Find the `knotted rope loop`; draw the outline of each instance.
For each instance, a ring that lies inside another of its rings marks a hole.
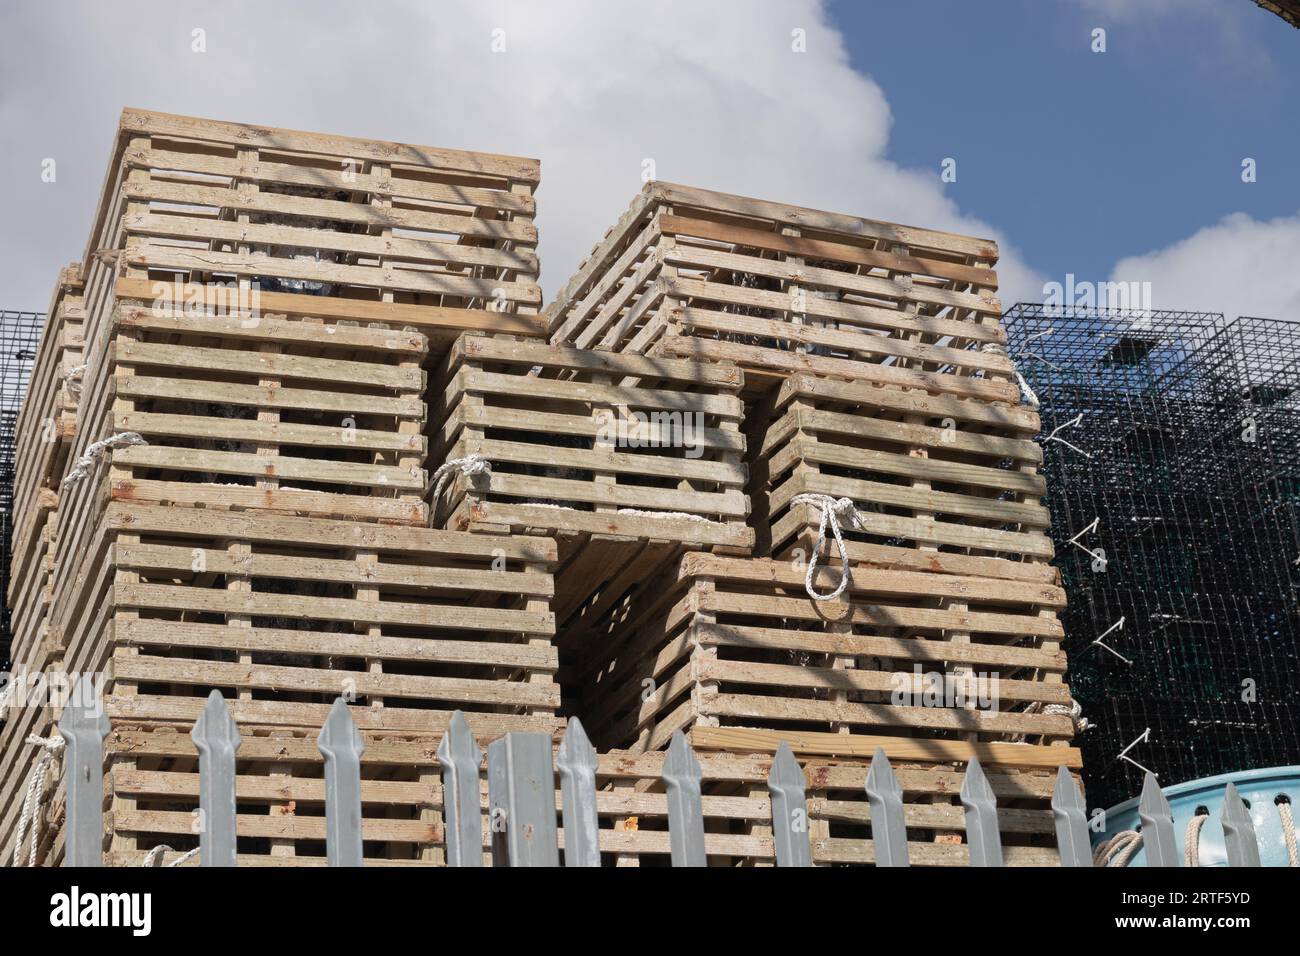
[[[806,593],[815,601],[827,601],[836,599],[845,592],[851,582],[851,574],[847,552],[842,535],[841,521],[856,530],[867,530],[852,499],[846,497],[836,498],[826,494],[803,493],[793,496],[790,505],[809,505],[820,509],[820,518],[818,534],[808,562],[805,584]],[[813,581],[819,557],[829,529],[834,538],[841,564],[841,578],[836,588],[828,594],[820,594],[814,589]]]

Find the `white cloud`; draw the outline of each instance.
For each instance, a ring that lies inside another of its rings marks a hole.
[[[1079,5],[1088,10],[1122,21],[1133,21],[1158,18],[1172,14],[1185,14],[1190,13],[1201,14],[1214,13],[1220,8],[1216,5],[1222,0],[1075,0]]]
[[[1300,316],[1300,212],[1293,216],[1261,221],[1237,212],[1165,248],[1118,261],[1110,277],[1114,281],[1151,283],[1151,306],[1158,309],[1185,309],[1222,312],[1231,317],[1240,315],[1295,319]]]
[[[881,88],[851,68],[840,36],[828,23],[819,0],[637,3],[603,0],[532,3],[470,2],[359,4],[336,2],[259,4],[221,3],[19,5],[6,11],[9,23],[0,40],[0,122],[9,146],[0,152],[0,200],[8,216],[0,241],[0,293],[4,307],[43,308],[59,266],[81,254],[117,115],[125,105],[247,122],[534,156],[542,160],[539,221],[544,288],[555,291],[639,189],[643,158],[655,159],[658,178],[878,218],[996,238],[1002,243],[1002,300],[1038,296],[1042,281],[990,225],[964,214],[943,192],[937,156],[933,169],[904,170],[886,158],[891,116]],[[39,183],[40,160],[48,156],[59,160],[57,184]],[[190,52],[193,28],[207,30],[207,54]],[[805,29],[808,53],[791,52],[791,30]],[[505,29],[506,53],[491,52],[492,29]]]

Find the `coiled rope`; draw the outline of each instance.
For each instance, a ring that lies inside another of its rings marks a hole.
[[[1093,858],[1095,866],[1126,866],[1142,842],[1141,832],[1134,830],[1125,830],[1094,848]],[[1282,833],[1290,867],[1300,867],[1300,857],[1291,806],[1287,800],[1277,800],[1276,804],[1282,826]],[[1208,813],[1194,815],[1189,821],[1184,836],[1184,865],[1188,867],[1199,867],[1199,840],[1202,828],[1210,818]]]
[[[1094,865],[1098,867],[1125,867],[1142,844],[1142,834],[1136,830],[1127,830],[1118,833],[1110,839],[1101,843],[1094,849],[1093,858]]]

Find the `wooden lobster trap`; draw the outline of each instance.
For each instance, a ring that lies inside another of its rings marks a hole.
[[[995,270],[997,247],[992,241],[791,206],[668,183],[649,182],[546,311],[552,342],[691,359],[734,361],[745,370],[750,391],[764,391],[787,374],[800,371],[995,401],[1016,401],[1013,365],[1005,353]]]
[[[1039,427],[1038,414],[1028,407],[1000,405],[796,374],[785,381],[755,421],[762,436],[755,444],[751,474],[760,553],[812,555],[820,545],[825,560],[836,560],[835,541],[822,526],[822,512],[830,501],[848,500],[854,506],[835,516],[845,542],[873,546],[857,553],[913,563],[921,556],[896,555],[897,550],[917,549],[944,560],[964,555],[976,559],[965,563],[985,575],[1015,577],[1051,575],[1046,563],[1053,555],[1048,512],[1040,502],[1047,485],[1037,471],[1043,452],[1033,438]]]
[[[559,703],[551,612],[553,541],[522,536],[493,540],[470,534],[269,514],[114,503],[109,506],[78,571],[80,610],[60,626],[75,639],[64,653],[68,668],[77,673],[107,673],[106,710],[111,719],[170,725],[192,722],[212,688],[228,694],[235,719],[245,726],[319,727],[330,701],[341,695],[353,703],[363,729],[426,731],[439,727],[453,709],[495,715],[503,726],[535,730],[555,713]]]
[[[198,778],[188,731],[213,688],[224,691],[232,713],[248,734],[249,801],[251,853],[272,863],[307,862],[324,840],[323,794],[315,736],[334,698],[345,696],[358,726],[370,735],[417,737],[445,732],[453,710],[464,711],[474,732],[487,740],[513,730],[554,733],[560,724],[550,567],[556,556],[552,540],[517,536],[501,539],[421,528],[223,510],[110,502],[78,565],[74,566],[52,624],[50,673],[103,675],[103,707],[117,738],[129,740],[113,756],[109,783],[114,860],[138,863],[146,850],[189,833]],[[422,782],[431,771],[387,766],[380,746],[374,781],[374,839],[382,859],[418,859],[433,839]],[[11,853],[22,795],[40,754],[26,736],[51,734],[57,707],[15,707],[0,732],[6,799],[0,821],[1,846]],[[38,858],[59,853],[60,806],[42,802]],[[309,750],[316,756],[300,762],[293,755]]]
[[[202,284],[234,281],[270,293],[351,299],[361,302],[421,304],[456,311],[535,309],[538,303],[534,190],[539,180],[539,163],[531,159],[246,125],[127,109],[122,115],[99,212],[92,251],[101,260],[119,251],[129,274]],[[434,325],[468,319],[434,312],[427,317]]]
[[[59,480],[64,471],[77,430],[77,410],[83,370],[83,310],[80,269],[76,263],[61,271],[36,352],[23,404],[14,424],[13,495],[6,520],[9,569],[7,598],[12,624],[10,653],[13,661],[27,661],[31,651],[44,640],[53,585],[54,553],[59,507]]]
[[[425,336],[418,332],[267,317],[238,310],[227,314],[194,313],[174,302],[165,306],[121,298],[112,319],[116,334],[103,364],[102,397],[114,436],[137,435],[142,441],[111,449],[110,494],[114,499],[196,505],[201,504],[420,525],[427,522],[421,498],[425,482],[423,425]]]
[[[539,178],[537,161],[126,110],[122,117],[85,261],[83,399],[75,454],[111,459],[110,491],[117,499],[267,509],[280,512],[423,524],[423,361],[466,328],[536,333],[538,324],[533,190]]]
[[[466,334],[453,346],[430,389],[430,462],[438,464],[428,500],[436,524],[454,530],[554,534],[560,546],[556,614],[562,623],[598,590],[603,596],[585,615],[597,618],[627,588],[684,549],[726,548],[748,553],[754,534],[748,526],[740,372],[733,366],[658,359]]]
[[[772,748],[783,738],[799,753],[867,758],[882,741],[907,744],[911,760],[964,761],[975,755],[986,765],[1024,767],[1078,766],[1078,751],[1061,749],[1074,735],[1060,623],[1052,612],[1064,604],[1064,591],[1051,583],[982,577],[943,569],[901,570],[870,561],[853,562],[843,594],[828,601],[810,597],[807,568],[797,562],[692,554],[638,592],[582,673],[584,722],[596,729],[600,745],[656,750],[666,747],[674,731],[687,730],[695,747],[743,752]],[[816,593],[829,593],[843,569],[823,566],[811,578]]]

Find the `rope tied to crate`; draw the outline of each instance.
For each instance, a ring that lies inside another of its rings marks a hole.
[[[33,734],[26,738],[26,743],[43,749],[30,773],[22,802],[20,814],[17,824],[13,862],[15,867],[22,866],[22,848],[30,826],[31,843],[26,866],[35,868],[39,843],[41,816],[43,811],[46,774],[64,750],[65,742],[61,736],[43,737]]]
[[[0,692],[0,723],[4,723],[8,717],[8,710],[12,700],[16,696],[17,686],[17,682],[11,677]]]
[[[87,367],[86,363],[66,369],[61,376],[69,392],[74,399],[80,399],[82,392],[82,385],[80,380]]]
[[[140,865],[144,867],[156,867],[165,865],[160,862],[163,854],[167,852],[174,852],[173,848],[168,845],[160,844],[149,850]],[[195,848],[177,857],[175,860],[165,864],[166,867],[177,867],[187,862],[200,852],[200,848]]]
[[[1044,715],[1059,716],[1067,716],[1072,720],[1075,734],[1082,733],[1094,726],[1082,713],[1082,707],[1079,701],[1073,699],[1070,704],[1049,703],[1036,707],[1032,703],[1025,711],[1040,710]]]
[[[482,455],[477,453],[473,453],[463,458],[451,459],[436,469],[430,479],[433,488],[432,495],[429,500],[435,505],[447,481],[458,469],[461,474],[471,478],[476,475],[491,475],[492,467],[490,461]]]
[[[1093,859],[1094,865],[1098,867],[1126,867],[1133,856],[1142,845],[1142,834],[1136,830],[1124,830],[1110,839],[1099,844],[1094,850]]]
[[[1014,360],[1012,360],[1012,372],[1024,399],[1026,403],[1035,408],[1040,407],[1040,401],[1032,389],[1015,366]],[[981,347],[981,351],[1004,356],[1008,356],[1006,348],[998,343],[987,343]]]
[[[1073,721],[1074,734],[1080,734],[1094,726],[1091,722],[1083,716],[1081,704],[1076,700],[1072,700],[1070,704],[1044,703],[1040,701],[1031,702],[1023,709],[1022,713],[1029,714],[1041,714],[1053,716],[1067,716]],[[1020,734],[1013,737],[1013,742],[1022,743],[1026,742],[1030,734]]]
[[[845,591],[851,582],[851,574],[847,552],[842,535],[841,520],[856,530],[867,530],[853,501],[849,497],[835,498],[829,494],[803,493],[791,497],[790,505],[809,505],[820,509],[820,518],[818,534],[808,562],[805,584],[806,593],[815,601],[827,601],[836,599]],[[828,594],[818,594],[813,584],[818,559],[825,543],[828,527],[833,535],[841,563],[841,578],[836,588]]]
[[[98,462],[106,452],[114,448],[144,445],[149,443],[137,432],[121,432],[91,443],[83,455],[78,458],[67,475],[62,480],[61,487],[66,487],[77,483],[93,471]]]

